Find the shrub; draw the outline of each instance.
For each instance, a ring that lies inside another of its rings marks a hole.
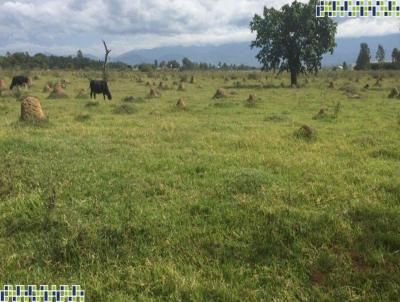
[[[313,140],[316,138],[316,134],[314,129],[307,125],[303,125],[297,130],[296,130],[294,134],[296,138],[303,139],[309,141]]]

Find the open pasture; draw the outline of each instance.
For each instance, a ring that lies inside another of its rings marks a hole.
[[[114,100],[108,101],[98,94],[96,102],[88,97],[89,78],[100,78],[100,73],[32,71],[33,85],[29,90],[2,91],[0,102],[0,283],[23,284],[80,284],[87,290],[87,301],[397,301],[400,287],[400,98],[387,98],[392,88],[400,88],[400,73],[322,72],[318,75],[300,78],[301,88],[288,88],[289,76],[257,72],[216,72],[171,73],[110,72],[108,82]],[[48,120],[38,124],[19,121],[20,101],[26,94],[38,97]],[[65,99],[48,99],[50,92],[43,87],[64,79]],[[8,86],[15,72],[5,71],[2,76]],[[218,88],[223,88],[224,96],[213,98]],[[151,88],[160,94],[149,97]],[[180,98],[184,106],[175,106]]]

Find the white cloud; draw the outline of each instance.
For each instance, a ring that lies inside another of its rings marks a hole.
[[[349,37],[372,36],[378,36],[398,33],[400,28],[400,20],[394,17],[390,18],[382,17],[375,18],[353,18],[345,19],[345,21],[339,25],[338,30],[337,37]]]
[[[48,52],[68,54],[74,53],[78,48],[82,48],[84,52],[98,54],[102,52],[102,46],[100,40],[104,38],[112,45],[114,55],[133,49],[175,45],[208,44],[218,44],[239,41],[249,41],[252,37],[249,28],[249,22],[255,13],[261,14],[264,5],[271,6],[278,8],[284,4],[292,2],[288,0],[131,0],[0,0],[0,52],[19,50],[27,50],[31,52]],[[397,32],[396,19],[383,19],[378,20],[374,19],[347,19],[339,25],[338,37],[345,37],[367,35],[381,35]]]

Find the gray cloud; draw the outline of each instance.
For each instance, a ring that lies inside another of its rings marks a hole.
[[[99,54],[102,50],[100,40],[104,38],[113,46],[114,55],[133,49],[142,48],[149,48],[168,45],[217,44],[230,42],[251,40],[252,36],[248,27],[250,20],[255,13],[261,13],[264,5],[278,7],[291,1],[284,0],[125,0],[0,0],[0,51],[27,50],[31,52],[43,51],[67,54],[75,53],[78,48],[90,53]],[[394,27],[395,19],[389,20],[354,19],[341,22],[339,29],[339,35],[344,36],[375,35],[382,35],[395,32]]]

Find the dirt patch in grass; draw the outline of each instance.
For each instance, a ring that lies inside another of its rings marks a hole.
[[[270,122],[277,123],[282,122],[289,121],[289,117],[287,115],[274,113],[265,117],[264,120],[266,122]]]
[[[310,274],[310,279],[314,284],[321,285],[325,282],[326,278],[326,274],[321,271],[317,269],[313,269]]]
[[[124,104],[117,106],[113,111],[113,113],[123,115],[128,115],[133,114],[137,112],[137,108],[133,105],[129,104]]]
[[[85,106],[86,108],[90,108],[97,107],[100,105],[99,102],[95,101],[90,101],[86,103]]]
[[[371,156],[374,158],[379,158],[393,160],[399,161],[400,159],[400,151],[396,150],[386,149],[380,149],[371,153]]]
[[[77,115],[75,118],[76,121],[81,122],[85,122],[91,119],[91,118],[90,114],[86,113],[82,113],[82,114]]]

